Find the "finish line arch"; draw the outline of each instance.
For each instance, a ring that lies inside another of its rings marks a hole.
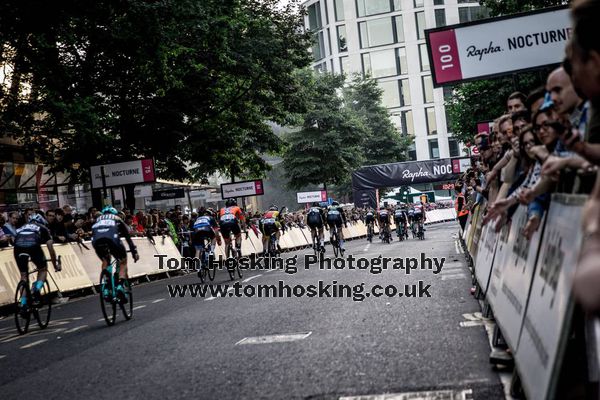
[[[352,173],[352,186],[354,203],[356,207],[370,207],[377,208],[376,189],[383,187],[395,187],[423,183],[430,183],[455,179],[471,166],[471,159],[467,157],[407,162],[403,162],[365,166]]]

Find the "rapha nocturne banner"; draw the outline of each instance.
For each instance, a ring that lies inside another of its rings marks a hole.
[[[471,165],[470,158],[463,158],[445,159],[385,164],[363,167],[359,169],[352,174],[352,186],[354,191],[384,187],[394,187],[413,184],[435,182],[454,179],[461,173],[465,172]]]
[[[568,8],[560,7],[488,19],[426,30],[426,37],[434,86],[438,87],[443,85],[456,83],[467,80],[478,79],[560,63],[564,59],[566,45],[571,35],[571,25]]]

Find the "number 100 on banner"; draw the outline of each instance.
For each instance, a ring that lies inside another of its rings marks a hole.
[[[571,31],[568,8],[558,7],[529,12],[427,30],[426,36],[434,87],[472,80],[539,68],[560,63],[565,56],[565,46],[571,35]]]

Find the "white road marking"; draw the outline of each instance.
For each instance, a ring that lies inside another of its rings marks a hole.
[[[144,308],[147,306],[145,305],[139,305],[141,306],[137,306],[133,308],[133,310],[142,309],[140,308]]]
[[[0,359],[2,359],[6,357],[6,355],[0,355]]]
[[[444,390],[430,391],[416,392],[394,393],[381,394],[371,395],[349,396],[340,397],[339,400],[434,400],[441,399],[464,400],[472,400],[472,389],[466,389],[464,390]]]
[[[64,331],[65,334],[75,332],[81,329],[88,327],[88,325],[84,325],[80,326]]]
[[[48,339],[42,339],[37,341],[36,341],[20,347],[20,349],[32,348],[30,347],[32,347],[48,341]]]
[[[302,333],[280,334],[263,336],[251,337],[247,337],[235,343],[235,345],[258,344],[275,343],[290,342],[295,341],[302,340],[310,336],[312,332],[300,332]]]
[[[484,325],[484,322],[482,321],[464,321],[459,323],[459,325],[462,327],[469,327],[480,326]]]
[[[362,251],[367,252],[371,245],[371,243],[367,244],[367,245],[364,249],[364,250]]]
[[[255,278],[257,278],[261,276],[262,276],[262,274],[259,274],[254,276],[244,279],[246,280],[241,281],[243,282],[241,283],[245,283]]]
[[[443,281],[448,280],[455,280],[460,279],[467,278],[467,275],[460,273],[462,274],[453,274],[443,275],[442,278]]]
[[[214,300],[217,298],[215,297],[210,297],[208,298],[207,298],[203,301],[209,301]]]
[[[458,241],[455,241],[454,244],[455,244],[455,248],[456,254],[460,254],[458,243]]]
[[[39,330],[30,332],[24,335],[17,335],[11,336],[1,341],[0,342],[1,343],[8,343],[16,340],[23,339],[29,337],[35,336],[48,335],[61,332],[65,330],[65,328],[58,328],[54,329],[50,328],[42,331]]]
[[[165,300],[165,298],[160,298],[162,299],[157,299],[151,302],[154,303],[152,304],[158,303]]]

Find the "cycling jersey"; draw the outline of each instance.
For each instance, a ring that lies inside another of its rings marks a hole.
[[[342,223],[346,223],[346,219],[345,214],[342,208],[338,206],[330,206],[327,212],[327,223],[331,226],[335,224],[338,227],[342,225]]]
[[[379,218],[381,222],[385,223],[389,222],[389,213],[387,209],[383,209],[379,211]]]
[[[319,228],[323,226],[324,217],[323,216],[324,212],[321,208],[317,207],[311,207],[308,212],[306,218],[308,226],[312,228],[315,227],[315,228]]]
[[[107,250],[116,258],[121,259],[126,258],[126,251],[120,239],[121,236],[125,238],[133,253],[136,248],[131,238],[126,224],[118,216],[110,214],[106,214],[98,217],[92,228],[92,244],[99,258],[104,259],[108,256]]]
[[[17,232],[14,243],[15,247],[19,247],[23,248],[28,247],[35,247],[45,243],[51,240],[51,236],[49,230],[44,226],[33,223],[28,223],[21,227],[15,232]]]
[[[244,221],[244,216],[242,210],[237,206],[230,207],[225,207],[220,210],[219,215],[219,220],[220,224],[235,223],[239,221]]]
[[[403,222],[407,220],[407,217],[405,212],[401,210],[397,210],[394,216],[396,221],[398,222],[402,221]]]
[[[193,227],[194,231],[210,231],[217,227],[217,224],[214,218],[209,216],[199,216],[194,223]]]
[[[370,211],[365,215],[365,223],[368,224],[372,222],[374,222],[374,213]]]

